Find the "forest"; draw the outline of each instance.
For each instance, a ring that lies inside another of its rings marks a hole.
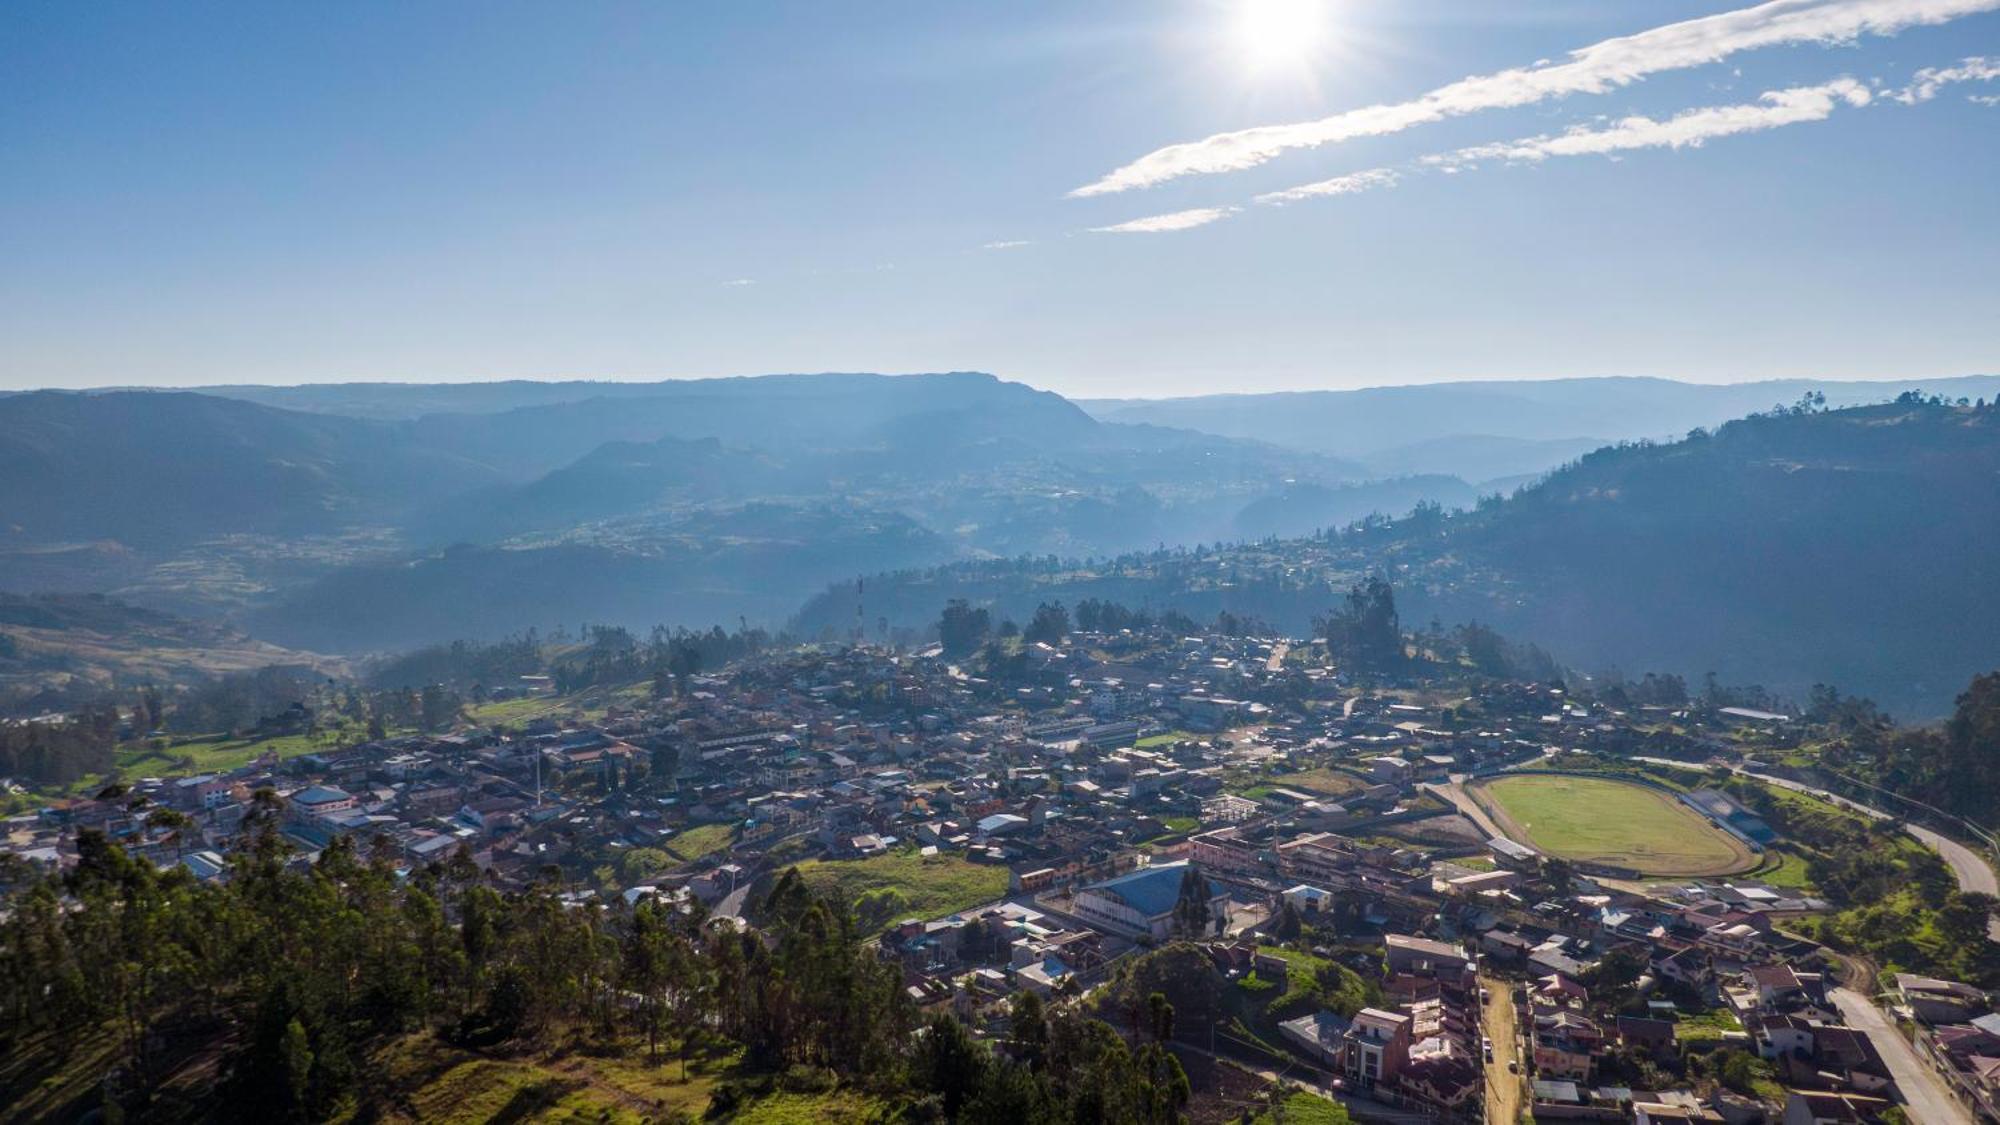
[[[378,1052],[416,1037],[502,1055],[552,1046],[626,1057],[670,1079],[694,1060],[726,1070],[707,1111],[719,1119],[775,1090],[853,1089],[915,1121],[1175,1122],[1189,1096],[1188,1081],[1157,1030],[1172,1014],[1153,1011],[1155,1034],[1132,1034],[1019,995],[996,1051],[946,1013],[919,1018],[894,969],[870,954],[845,904],[816,896],[794,870],[777,879],[762,904],[763,933],[650,897],[609,907],[565,894],[556,872],[517,894],[494,891],[466,853],[400,878],[390,851],[342,838],[305,866],[289,855],[276,830],[279,804],[266,792],[226,880],[199,883],[182,867],[160,872],[96,832],[80,838],[81,862],[57,878],[13,872],[0,937],[0,994],[13,1097],[82,1059],[110,1059],[95,1095],[106,1121],[369,1119],[394,1109],[403,1092],[372,1079]]]

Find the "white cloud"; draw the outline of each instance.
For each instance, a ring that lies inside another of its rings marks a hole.
[[[1420,158],[1407,169],[1377,168],[1253,197],[1257,204],[1281,204],[1393,186],[1406,174],[1430,169],[1454,175],[1490,161],[1537,162],[1560,156],[1603,155],[1616,160],[1621,153],[1638,149],[1698,147],[1712,139],[1827,119],[1841,106],[1867,106],[1874,98],[1867,86],[1849,77],[1841,77],[1822,84],[1765,92],[1755,102],[1691,109],[1661,120],[1634,115],[1594,128],[1583,126],[1567,131],[1475,146]]]
[[[736,288],[752,286],[756,284],[755,279],[745,278],[737,278],[726,281],[722,283],[723,287],[729,287]]]
[[[1259,204],[1278,205],[1314,198],[1351,194],[1392,186],[1401,178],[1401,173],[1389,168],[1375,168],[1255,196],[1253,201]]]
[[[1973,103],[1984,106],[2000,106],[2000,96],[1992,95],[1969,95],[1967,100]]]
[[[1090,228],[1095,233],[1160,233],[1181,231],[1209,224],[1226,218],[1238,211],[1237,207],[1198,208],[1137,219],[1109,226]]]
[[[1912,26],[1941,24],[1971,14],[2000,9],[2000,0],[1772,0],[1763,4],[1663,26],[1577,49],[1562,63],[1542,63],[1464,79],[1405,102],[1368,106],[1309,122],[1251,128],[1160,148],[1068,194],[1090,197],[1145,187],[1186,175],[1234,171],[1257,166],[1289,150],[1402,131],[1415,126],[1490,109],[1524,106],[1573,94],[1599,94],[1634,83],[1650,75],[1715,63],[1743,51],[1786,44],[1851,42],[1865,35],[1890,36]]]
[[[2000,78],[2000,59],[1984,57],[1968,57],[1955,67],[1927,68],[1917,71],[1908,87],[1884,95],[1907,106],[1931,100],[1948,84],[1971,81],[1991,81]],[[1980,100],[1976,95],[1973,100]]]
[[[1031,245],[1033,240],[1018,240],[1001,240],[989,242],[982,245],[981,249],[988,250],[1001,250],[1021,247]]]
[[[1756,102],[1692,109],[1661,120],[1633,115],[1601,128],[1578,128],[1565,132],[1477,146],[1423,158],[1421,163],[1450,170],[1492,160],[1538,162],[1556,156],[1606,155],[1639,149],[1697,147],[1712,139],[1827,119],[1840,105],[1867,106],[1873,97],[1865,85],[1845,76],[1823,84],[1765,92]]]

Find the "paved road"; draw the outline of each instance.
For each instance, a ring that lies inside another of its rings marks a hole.
[[[1961,891],[1969,893],[1976,892],[2000,897],[2000,878],[1996,878],[1994,868],[1974,850],[1929,829],[1914,825],[1907,825],[1908,831],[1938,852],[1957,877]],[[1989,940],[2000,944],[2000,916],[1989,918],[1988,931]]]
[[[1939,1076],[1921,1061],[1913,1047],[1879,1009],[1858,993],[1846,988],[1836,988],[1829,991],[1829,997],[1840,1010],[1847,1024],[1861,1031],[1869,1037],[1889,1068],[1899,1093],[1916,1125],[1974,1125],[1971,1116],[1945,1089]]]
[[[1952,870],[1963,892],[2000,896],[2000,881],[1993,868],[1980,854],[1952,839],[1927,828],[1905,823],[1908,833],[1936,851]],[[1890,814],[1835,794],[1786,779],[1733,767],[1735,772],[1781,787],[1814,796],[1877,820],[1893,819]],[[2000,917],[1989,919],[1989,940],[2000,943]]]
[[[1994,870],[1977,852],[1956,841],[1921,826],[1908,825],[1909,832],[1936,850],[1957,875],[1962,890],[2000,896],[2000,878],[1996,878]]]
[[[1455,776],[1449,784],[1428,783],[1424,788],[1448,801],[1490,839],[1507,836],[1500,828],[1464,789],[1462,777]]]
[[[1976,851],[1934,831],[1914,824],[1905,824],[1908,833],[1936,851],[1954,873],[1962,892],[2000,896],[2000,880],[1991,864]],[[1732,772],[1772,785],[1812,796],[1876,820],[1894,819],[1891,814],[1830,792],[1788,779],[1732,766]],[[1689,763],[1668,759],[1637,756],[1636,760],[1685,768]],[[1988,934],[1990,940],[2000,944],[2000,916],[1989,920]]]

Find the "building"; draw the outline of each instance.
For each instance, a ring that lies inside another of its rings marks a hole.
[[[1255,801],[1229,794],[1221,794],[1202,801],[1200,818],[1203,823],[1238,823],[1253,818],[1262,811],[1261,806]]]
[[[1078,892],[1071,907],[1074,913],[1092,926],[1120,936],[1164,942],[1175,933],[1175,909],[1180,900],[1182,881],[1191,867],[1186,861],[1144,867],[1124,875],[1087,886]],[[1219,883],[1202,876],[1207,892],[1205,905],[1211,925],[1227,921],[1227,894]]]
[[[1464,949],[1454,944],[1408,935],[1388,934],[1385,938],[1387,966],[1392,974],[1405,974],[1442,979],[1463,978],[1472,967],[1472,959]]]
[[[1411,1043],[1409,1015],[1372,1008],[1363,1008],[1357,1013],[1342,1038],[1341,1068],[1351,1083],[1364,1090],[1370,1090],[1379,1084],[1393,1083],[1408,1062]]]
[[[356,806],[356,798],[338,787],[316,785],[292,794],[287,803],[295,818],[309,822],[328,823],[342,814],[352,811]]]
[[[1231,826],[1208,831],[1191,837],[1191,855],[1195,862],[1205,870],[1222,872],[1235,875],[1256,876],[1268,874],[1269,866],[1262,858],[1260,845],[1239,827]]]

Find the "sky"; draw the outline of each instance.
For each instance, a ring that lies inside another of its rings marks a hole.
[[[1648,375],[1712,382],[1778,377],[1919,378],[2000,371],[2000,0],[1777,0],[1771,3],[1436,0],[1104,0],[1088,4],[919,2],[150,4],[23,0],[0,7],[0,388],[522,378],[662,378],[792,371],[986,371],[1081,398],[1348,387],[1464,379]]]

